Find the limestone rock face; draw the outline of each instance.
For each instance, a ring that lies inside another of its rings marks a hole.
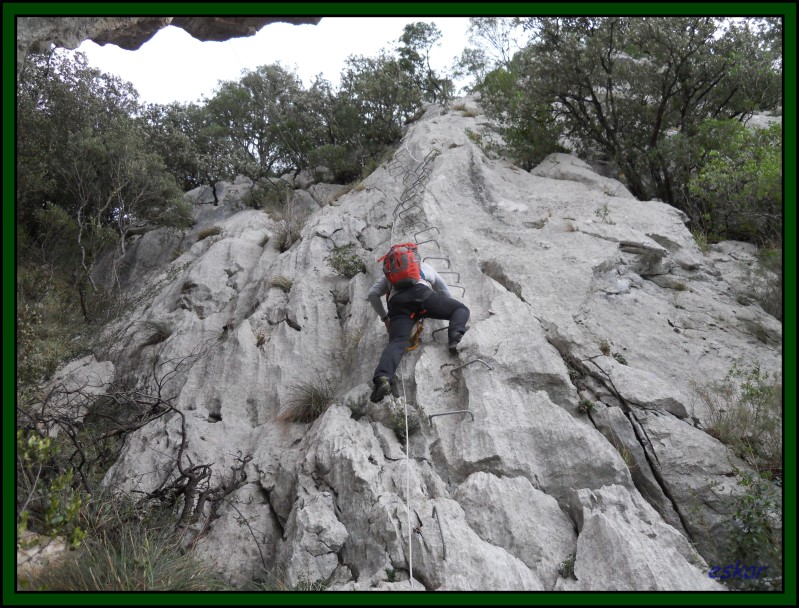
[[[119,326],[107,360],[114,364],[114,380],[159,393],[183,416],[160,417],[131,435],[104,483],[128,491],[150,492],[177,477],[176,456],[210,467],[214,484],[241,468],[240,486],[194,527],[197,548],[234,580],[276,575],[290,585],[318,579],[339,590],[704,590],[721,588],[706,575],[715,551],[701,531],[722,531],[739,488],[731,471],[742,464],[704,430],[708,417],[696,390],[701,383],[722,379],[735,360],[759,361],[762,371],[781,370],[781,324],[755,303],[741,304],[735,281],[743,276],[740,246],[721,246],[705,256],[697,247],[680,212],[662,203],[611,194],[576,158],[555,158],[571,171],[522,171],[502,160],[487,158],[467,135],[484,119],[433,106],[408,131],[393,158],[331,204],[310,204],[300,239],[283,252],[276,243],[280,226],[263,211],[241,205],[248,183],[217,184],[218,206],[207,190],[191,192],[198,224],[175,241],[151,236],[126,254],[136,283],[147,293]],[[451,292],[471,309],[469,329],[454,356],[444,346],[443,321],[427,320],[419,348],[406,354],[398,371],[400,397],[369,404],[369,382],[386,340],[385,329],[364,297],[380,271],[376,261],[393,242],[419,241],[421,255],[449,281]],[[350,244],[367,269],[348,279],[329,264],[332,249]],[[430,177],[413,208],[396,207],[409,181],[424,166]],[[329,396],[330,406],[307,422],[290,422],[312,393]],[[777,340],[760,340],[747,329],[754,322]],[[405,440],[404,407],[416,423]],[[572,555],[576,579],[563,574]]]
[[[705,591],[724,590],[720,584],[707,576],[707,566],[699,555],[695,553],[684,536],[663,522],[652,507],[635,494],[619,486],[607,486],[598,491],[580,490],[573,495],[573,515],[578,523],[579,531],[574,573],[579,585],[570,589],[629,591],[668,591],[688,588]],[[669,564],[668,570],[663,569],[664,564]]]
[[[96,399],[107,393],[110,388],[115,372],[114,365],[109,361],[97,361],[93,355],[87,355],[68,364],[56,373],[44,390],[44,406],[52,418],[63,417],[81,423]],[[52,437],[57,436],[61,426],[57,424],[45,430]]]

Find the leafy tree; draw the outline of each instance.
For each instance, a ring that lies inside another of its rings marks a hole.
[[[750,21],[728,24],[714,18],[640,17],[543,17],[526,20],[523,25],[533,33],[532,41],[521,58],[516,74],[533,108],[550,107],[572,141],[581,142],[581,152],[607,158],[618,166],[633,194],[642,199],[658,197],[667,202],[685,207],[685,201],[679,199],[680,185],[674,181],[675,159],[662,154],[661,143],[674,132],[691,137],[707,118],[746,118],[756,111],[781,105],[780,75],[774,71],[774,50],[766,42],[769,36],[754,30]]]
[[[278,64],[260,66],[252,71],[245,71],[239,82],[225,81],[206,105],[209,127],[214,126],[217,140],[224,140],[231,145],[231,161],[238,173],[245,175],[256,181],[266,177],[301,167],[309,146],[301,127],[305,126],[303,90],[298,77]]]
[[[467,88],[474,91],[480,87],[489,73],[499,68],[509,69],[513,56],[520,48],[518,41],[520,37],[519,32],[520,22],[518,18],[489,17],[470,17],[468,30],[469,42],[474,46],[466,48],[456,62],[454,68],[454,77],[461,78],[471,75],[474,79],[474,84]]]
[[[108,245],[115,243],[124,255],[125,238],[133,224],[184,226],[190,221],[190,213],[173,178],[167,173],[160,157],[149,149],[141,124],[134,117],[139,109],[136,92],[130,84],[88,67],[84,55],[53,52],[47,55],[32,56],[21,72],[18,85],[17,110],[18,226],[26,236],[24,254],[33,254],[46,264],[56,265],[63,271],[72,270],[72,283],[78,290],[84,318],[90,318],[85,287],[93,285],[92,274],[97,255]],[[46,222],[55,217],[70,229],[55,235]],[[46,252],[55,250],[72,254],[65,258],[55,258]],[[71,236],[76,241],[70,246],[63,246],[63,241]],[[63,214],[52,212],[56,206]]]
[[[402,68],[399,61],[382,51],[378,56],[369,58],[352,56],[348,58],[341,76],[341,85],[338,93],[339,103],[337,110],[344,119],[346,138],[354,144],[362,165],[365,158],[377,156],[387,146],[397,142],[401,138],[403,124],[422,107],[421,93],[411,75]]]
[[[313,170],[320,166],[324,166],[333,173],[333,180],[338,183],[347,183],[359,178],[363,165],[363,126],[355,104],[344,95],[336,95],[329,81],[318,76],[307,93],[309,111],[317,127],[315,147],[310,151],[308,161],[309,167]]]
[[[444,103],[453,97],[453,82],[449,79],[439,77],[430,65],[430,50],[437,45],[442,35],[435,24],[417,22],[405,25],[403,34],[398,41],[402,43],[398,50],[400,67],[409,75],[425,101]]]
[[[783,202],[782,193],[782,136],[780,126],[776,124],[766,129],[751,129],[736,121],[709,121],[700,127],[704,140],[711,140],[713,148],[699,150],[704,157],[700,168],[687,184],[691,202],[694,206],[694,216],[699,219],[701,229],[712,237],[753,241],[762,245],[781,246]]]
[[[148,104],[139,112],[139,118],[142,123],[150,149],[159,154],[163,160],[167,169],[185,192],[205,183],[205,166],[200,162],[201,156],[197,124],[198,106],[194,104],[184,105],[176,102],[166,105]]]
[[[461,56],[456,58],[452,70],[452,77],[459,80],[468,77],[473,78],[474,84],[468,85],[464,88],[469,92],[473,92],[484,80],[486,76],[490,71],[491,61],[485,50],[480,48],[471,48],[467,47],[462,52]]]
[[[526,90],[525,81],[519,74],[519,62],[513,59],[507,68],[499,67],[487,74],[476,88],[482,94],[483,106],[489,114],[502,117],[501,134],[515,161],[524,169],[528,171],[541,162],[548,154],[566,150],[559,142],[562,132],[562,128],[550,106],[534,96],[530,96]]]
[[[137,108],[137,94],[130,84],[89,67],[84,54],[76,53],[73,58],[66,52],[57,50],[47,54],[31,55],[27,58],[19,76],[17,87],[16,157],[17,177],[16,207],[20,224],[29,230],[34,229],[33,215],[36,209],[43,209],[49,200],[74,213],[76,203],[71,191],[64,189],[59,175],[61,162],[69,156],[68,145],[69,134],[86,130],[102,131],[118,120],[131,116]]]

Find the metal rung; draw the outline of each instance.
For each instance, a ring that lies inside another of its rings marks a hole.
[[[434,259],[447,261],[448,265],[447,268],[451,268],[451,262],[448,257],[444,257],[429,256],[423,258],[423,262],[427,261],[429,259]]]
[[[419,175],[412,171],[408,171],[403,179],[403,182],[407,187],[409,183],[411,188],[416,185],[421,183],[422,177],[425,174]],[[411,177],[413,179],[407,179]],[[429,176],[426,178],[429,179]]]
[[[422,199],[422,193],[413,193],[407,196],[404,195],[399,199],[401,204],[404,206],[410,203],[421,203]]]
[[[450,369],[450,373],[453,377],[458,378],[453,374],[457,370],[478,362],[482,364],[488,368],[488,369],[493,370],[493,367],[486,363],[480,359],[475,359],[459,366],[451,370]]]
[[[397,205],[394,210],[393,215],[395,218],[400,213],[410,208],[414,205],[420,205],[422,201],[406,201]],[[410,206],[409,203],[413,203]]]
[[[401,218],[404,213],[408,213],[409,211],[415,207],[419,209],[419,210],[423,212],[422,207],[418,204],[413,204],[408,208],[400,212],[397,217]]]
[[[440,154],[438,150],[432,149],[425,157],[422,162],[422,165],[426,165],[436,158],[439,154]]]
[[[460,281],[460,273],[455,271],[439,271],[438,274],[453,274],[457,275],[456,281]]]
[[[405,191],[399,200],[401,204],[405,205],[409,203],[420,203],[422,199],[422,192],[411,192]]]
[[[442,413],[429,415],[429,424],[432,425],[432,418],[439,416],[444,416],[458,414],[467,414],[471,416],[471,420],[474,421],[474,417],[473,413],[468,410],[459,410],[457,411],[446,412]]]
[[[409,200],[407,201],[401,202],[396,206],[395,207],[393,214],[394,217],[396,217],[398,213],[405,210],[411,208],[409,207],[405,208],[407,207],[404,206],[408,204],[408,202],[413,202]],[[418,201],[418,202],[414,204],[418,204],[422,201]]]
[[[443,331],[448,329],[448,325],[444,327],[440,328],[431,332],[431,335],[433,339],[433,341],[437,341],[435,337],[435,334],[438,332]]]
[[[418,235],[422,234],[425,232],[432,230],[436,230],[436,231],[439,235],[440,233],[439,229],[436,226],[432,226],[425,229],[414,234],[414,241],[416,241]]]
[[[412,188],[406,188],[403,192],[399,200],[403,202],[407,202],[417,197],[421,197],[423,195],[423,191],[417,191]]]
[[[417,196],[422,196],[425,191],[425,186],[415,183],[411,185],[406,187],[401,198],[403,200],[407,199],[411,199]]]
[[[429,243],[435,243],[439,249],[440,252],[441,248],[440,245],[437,240],[433,239],[432,239],[416,243],[417,246],[421,246],[422,244]]]
[[[465,296],[466,290],[466,288],[460,285],[448,285],[448,286],[450,289],[454,287],[455,288],[459,288],[463,290],[462,296]]]
[[[414,184],[419,184],[423,183],[426,185],[432,175],[426,170],[420,173],[412,172],[408,174],[415,178]]]

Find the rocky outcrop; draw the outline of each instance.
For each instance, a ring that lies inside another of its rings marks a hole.
[[[581,162],[559,155],[531,174],[485,154],[467,135],[484,119],[430,106],[422,119],[410,126],[396,155],[355,188],[310,212],[298,242],[282,253],[275,240],[281,227],[263,211],[240,205],[245,183],[217,187],[219,206],[206,193],[194,192],[197,226],[172,240],[145,233],[146,247],[128,247],[128,261],[147,296],[125,319],[107,356],[120,383],[151,391],[153,382],[182,416],[164,417],[135,432],[104,482],[121,489],[148,492],[174,479],[180,449],[195,463],[208,463],[218,480],[243,463],[244,481],[212,515],[196,524],[196,547],[235,581],[271,574],[294,586],[302,580],[325,579],[331,589],[526,590],[721,590],[706,574],[715,550],[700,532],[709,528],[720,537],[734,497],[742,491],[731,472],[740,463],[702,429],[707,417],[694,387],[725,375],[734,360],[758,361],[765,372],[781,370],[780,341],[755,340],[747,328],[752,322],[781,337],[781,324],[755,304],[741,305],[733,281],[739,274],[734,246],[706,256],[698,249],[679,211],[658,201],[638,201],[591,177]],[[413,240],[471,310],[470,327],[454,357],[441,345],[440,321],[427,321],[420,347],[404,356],[400,398],[369,405],[367,384],[385,342],[385,330],[365,299],[389,243]],[[313,422],[291,423],[285,415],[310,387],[330,393],[331,405]],[[336,274],[328,261],[333,248],[350,244],[368,268],[350,279]],[[428,177],[411,206],[398,207],[408,173],[425,165]],[[404,441],[404,406],[419,424]]]
[[[298,24],[316,24],[322,19],[318,17],[224,16],[194,17],[149,16],[145,17],[17,17],[17,66],[29,52],[46,52],[52,45],[69,49],[77,48],[84,40],[91,40],[100,45],[113,44],[127,50],[136,50],[158,31],[169,25],[182,28],[195,38],[202,41],[221,41],[236,37],[252,36],[268,23],[279,22]]]

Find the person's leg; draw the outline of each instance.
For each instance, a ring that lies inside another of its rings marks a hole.
[[[464,304],[452,298],[433,293],[427,299],[424,303],[424,307],[427,311],[425,316],[431,318],[445,320],[449,320],[448,337],[450,343],[454,342],[457,343],[466,331],[466,324],[470,316],[470,311]]]
[[[389,342],[383,352],[373,375],[375,380],[379,377],[384,377],[390,380],[395,374],[396,370],[405,351],[409,344],[409,338],[415,321],[411,319],[408,315],[398,315],[390,318],[391,322],[389,334]]]

